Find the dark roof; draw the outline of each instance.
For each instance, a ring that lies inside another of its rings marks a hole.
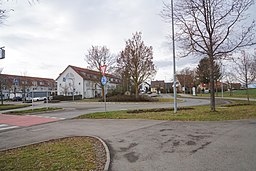
[[[153,88],[160,87],[158,86],[163,87],[165,86],[165,84],[164,80],[160,80],[162,81],[151,81],[151,87]]]

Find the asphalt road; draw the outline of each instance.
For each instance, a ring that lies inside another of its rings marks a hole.
[[[84,114],[96,112],[101,112],[105,111],[105,104],[102,102],[70,102],[52,103],[46,104],[42,102],[36,102],[33,107],[29,107],[25,109],[27,109],[45,107],[47,106],[52,107],[60,107],[64,109],[64,110],[53,112],[51,112],[36,114],[37,115],[49,117],[63,118],[68,119],[73,118],[82,114]],[[125,103],[117,103],[107,102],[107,111],[125,110],[132,109],[138,109],[159,108],[168,108],[173,107],[173,103],[169,103],[151,102],[147,103],[145,102],[141,102],[133,103],[135,102]],[[178,107],[191,106],[204,105],[208,105],[210,100],[206,99],[200,99],[182,98],[183,102],[179,102]],[[2,111],[2,113],[3,113],[7,111]],[[23,110],[21,109],[15,109],[18,110]]]
[[[236,171],[245,170],[252,171],[256,170],[256,120],[231,121],[221,122],[184,122],[141,120],[73,120],[64,120],[57,122],[43,124],[0,132],[0,150],[2,150],[24,145],[48,140],[68,136],[84,136],[91,135],[100,137],[105,140],[110,148],[112,161],[110,167],[112,171],[180,171],[221,170],[229,170]],[[62,107],[66,110],[42,114],[38,115],[57,117],[71,118],[86,113],[104,111],[104,103],[65,102],[57,104],[51,104],[51,106]],[[131,103],[107,103],[107,110],[120,110],[144,108],[173,107],[170,103]],[[179,104],[179,106],[188,106],[209,104],[209,100],[199,99],[185,99],[185,102]],[[40,103],[36,103],[34,108],[44,106],[47,104]]]
[[[203,171],[207,170],[232,171],[256,171],[256,120],[231,121],[221,122],[179,122],[163,121],[141,120],[65,120],[59,122],[51,123],[18,129],[0,133],[0,148],[1,150],[55,138],[70,136],[81,136],[92,135],[101,137],[106,141],[110,148],[112,160],[111,167],[111,171]]]

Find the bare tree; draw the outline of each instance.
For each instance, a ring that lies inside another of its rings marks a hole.
[[[248,86],[250,84],[254,81],[256,80],[256,56],[254,55],[249,55],[251,54],[244,52],[246,51],[242,51],[240,56],[234,59],[234,63],[237,65],[234,65],[234,69],[236,74],[235,75],[239,82],[245,85],[247,98],[247,99],[249,103],[249,99]]]
[[[4,22],[4,20],[8,18],[8,15],[7,15],[10,11],[14,11],[14,9],[2,9],[3,0],[0,0],[0,24],[1,26]],[[27,0],[28,4],[31,5],[36,4],[34,3],[39,2],[39,0]],[[8,0],[5,1],[7,2]]]
[[[230,70],[227,70],[225,73],[224,78],[227,85],[227,87],[229,90],[229,96],[232,96],[233,94],[233,84],[235,83],[236,79],[234,72]]]
[[[116,61],[116,57],[112,54],[110,53],[109,49],[105,46],[92,46],[88,51],[88,53],[85,58],[85,60],[89,66],[90,69],[93,69],[99,72],[100,75],[101,76],[94,80],[95,83],[101,87],[102,91],[102,96],[104,93],[104,87],[101,82],[101,79],[102,75],[100,67],[104,65],[108,66],[107,67],[106,73],[111,73],[115,67]]]
[[[199,84],[196,81],[195,75],[196,77],[195,70],[192,69],[187,67],[187,68],[182,69],[181,71],[177,72],[177,76],[176,74],[178,80],[182,87],[184,87],[184,93],[188,92],[192,92],[192,88],[197,86]]]
[[[113,70],[114,66],[116,62],[116,57],[110,53],[109,49],[105,46],[93,46],[88,50],[88,54],[86,56],[85,60],[89,66],[90,69],[92,69],[96,70],[100,72],[100,66],[106,65],[107,67],[107,73],[111,73]]]
[[[0,25],[2,25],[4,20],[5,20],[7,16],[6,15],[6,10],[0,9]],[[0,0],[0,4],[1,6],[1,2]]]
[[[140,84],[156,73],[155,66],[153,62],[153,50],[152,46],[146,46],[143,41],[141,35],[143,34],[140,32],[135,32],[137,33],[133,34],[132,38],[127,40],[126,43],[125,50],[121,51],[120,55],[118,59],[118,65],[126,71],[130,77],[130,79],[133,84],[135,88],[135,94],[136,100],[138,97],[138,89]]]
[[[68,84],[69,85],[65,84],[64,86],[60,86],[61,90],[60,90],[61,92],[61,94],[62,92],[65,97],[68,93],[69,89],[71,89],[71,86]]]
[[[215,111],[214,76],[214,60],[221,59],[227,57],[231,53],[240,48],[253,45],[255,44],[255,21],[250,22],[246,12],[253,4],[255,0],[226,0],[228,1],[220,0],[179,0],[175,5],[175,11],[174,13],[176,24],[179,29],[177,33],[177,39],[180,43],[179,45],[183,48],[186,53],[183,55],[188,55],[192,53],[195,55],[203,55],[208,57],[210,61],[210,79],[211,101],[211,111]],[[164,8],[162,12],[162,15],[166,21],[170,21],[171,17],[171,6],[168,4],[164,4]]]
[[[25,102],[28,95],[28,91],[30,87],[29,82],[28,76],[27,75],[27,71],[23,71],[22,73],[21,71],[20,84],[20,88],[22,92],[22,97],[24,102]]]

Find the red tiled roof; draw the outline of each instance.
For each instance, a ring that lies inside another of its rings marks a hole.
[[[70,67],[76,72],[84,79],[89,80],[100,80],[102,76],[102,74],[100,72],[84,68],[74,66],[70,65],[60,74],[60,75],[64,72],[65,72],[66,69]],[[113,75],[111,74],[105,74],[105,76],[109,78],[113,78],[113,80],[110,80],[110,82],[119,84],[119,79]],[[58,76],[57,80],[59,78]],[[95,77],[96,75],[96,79]]]

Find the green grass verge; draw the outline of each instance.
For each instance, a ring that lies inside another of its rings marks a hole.
[[[230,97],[243,98],[247,98],[246,91],[247,90],[233,90],[231,95],[230,92],[224,92],[223,96],[226,97]],[[256,89],[248,89],[249,97],[252,98],[256,98]],[[206,97],[210,97],[210,93],[208,94],[199,94],[196,96],[200,97],[201,96]],[[215,92],[216,97],[222,97],[222,93],[220,92],[216,93]]]
[[[32,113],[44,112],[58,110],[63,109],[61,108],[50,108],[52,107],[47,108],[45,107],[43,108],[30,109],[26,110],[12,111],[4,113],[5,114],[21,115]]]
[[[0,170],[24,171],[45,170],[51,171],[56,170],[84,170],[88,171],[93,170],[103,170],[102,165],[104,168],[105,161],[100,161],[105,158],[105,154],[99,154],[99,151],[102,151],[102,145],[97,139],[89,137],[68,137],[70,138],[65,138],[41,143],[18,148],[4,151],[0,151]]]
[[[149,119],[158,120],[193,121],[216,121],[229,120],[252,119],[256,119],[256,105],[255,103],[247,104],[249,105],[242,104],[236,103],[238,104],[223,106],[217,106],[217,111],[215,112],[210,112],[210,110],[209,106],[203,106],[191,107],[191,109],[187,110],[180,110],[175,114],[173,113],[173,109],[168,110],[170,111],[155,112],[145,109],[144,112],[134,113],[127,111],[102,112],[82,115],[76,118],[77,119],[83,119],[87,118],[94,119]]]
[[[0,105],[0,111],[4,110],[8,110],[22,108],[27,107],[32,105],[30,104],[3,104],[5,105]]]

